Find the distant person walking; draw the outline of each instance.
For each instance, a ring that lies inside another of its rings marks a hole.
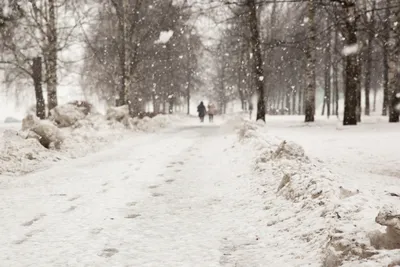
[[[249,102],[249,115],[250,121],[252,118],[253,105],[252,102]]]
[[[214,104],[213,103],[209,103],[207,107],[208,108],[209,122],[212,123],[213,121],[214,116],[216,113],[216,108]]]
[[[201,122],[204,122],[204,118],[206,114],[206,107],[204,105],[202,101],[201,101],[197,108],[198,115],[200,119]]]

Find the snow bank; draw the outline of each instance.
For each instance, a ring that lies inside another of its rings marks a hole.
[[[25,174],[42,167],[44,162],[48,162],[48,163],[60,160],[57,154],[52,151],[45,148],[35,139],[27,139],[16,130],[5,130],[0,140],[0,174],[17,175]]]
[[[56,107],[50,111],[50,120],[54,122],[58,127],[70,127],[74,125],[78,121],[84,119],[88,115],[93,112],[91,104],[85,101],[76,101],[64,105],[60,105]]]
[[[265,210],[270,214],[270,221],[266,222],[271,231],[279,233],[274,241],[281,246],[287,246],[287,253],[297,259],[302,259],[314,266],[334,267],[339,266],[367,266],[360,264],[371,263],[369,266],[385,266],[398,260],[399,246],[400,212],[383,210],[375,221],[389,228],[385,233],[378,231],[379,225],[372,220],[365,220],[371,212],[371,205],[380,205],[379,200],[371,203],[371,194],[367,192],[361,192],[350,183],[346,184],[340,184],[341,179],[321,162],[317,159],[308,158],[303,148],[295,143],[283,140],[277,137],[269,135],[267,131],[268,127],[263,124],[245,121],[238,130],[239,141],[244,144],[249,154],[254,154],[254,169],[257,175],[252,178],[257,186],[257,191],[265,196],[266,202]]]
[[[115,107],[110,107],[107,111],[106,116],[108,120],[115,120],[120,122],[121,121],[129,116],[129,110],[128,105],[123,105],[125,106]]]
[[[47,121],[42,121],[33,115],[29,115],[23,119],[22,124],[22,130],[26,132],[25,138],[33,138],[39,141],[42,146],[46,148],[53,146],[58,149],[63,141],[63,137],[60,130],[54,125]]]
[[[42,121],[31,114],[23,119],[21,130],[17,130],[5,129],[0,140],[0,174],[13,175],[19,175],[31,172],[49,165],[57,161],[80,157],[99,150],[123,138],[132,136],[132,133],[144,132],[148,133],[155,132],[164,128],[173,123],[177,122],[182,118],[174,115],[158,115],[151,119],[147,117],[140,119],[133,119],[125,116],[123,120],[117,121],[119,117],[121,109],[114,109],[114,113],[109,113],[105,116],[70,103],[71,104],[61,105],[51,111],[52,116],[49,121]]]

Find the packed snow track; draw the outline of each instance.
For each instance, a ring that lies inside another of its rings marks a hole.
[[[166,130],[160,133],[137,136],[119,143],[111,149],[79,159],[59,163],[51,168],[19,177],[0,177],[1,212],[2,222],[0,227],[1,243],[0,266],[148,266],[267,266],[277,266],[283,262],[276,262],[264,253],[275,245],[260,237],[257,229],[265,218],[261,197],[253,190],[244,177],[251,172],[249,160],[235,149],[237,138],[233,130],[222,126],[205,124],[185,126]]]

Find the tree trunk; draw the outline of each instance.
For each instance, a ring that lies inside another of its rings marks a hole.
[[[158,100],[157,101],[155,93],[152,94],[153,106],[153,112],[157,114],[160,112],[160,104]]]
[[[291,111],[290,99],[291,101],[290,92],[290,91],[287,91],[285,95],[285,101],[286,99],[285,103],[286,101],[285,106],[285,112],[286,110],[288,115],[290,115]]]
[[[123,105],[127,104],[126,87],[127,87],[126,83],[127,77],[127,69],[126,62],[127,64],[126,56],[127,58],[126,47],[126,19],[125,0],[121,0],[120,5],[116,4],[115,9],[117,10],[118,20],[118,30],[119,42],[118,46],[119,64],[120,71],[119,78],[119,86],[118,90],[119,104]],[[130,96],[130,101],[128,101],[128,105],[132,105],[135,100],[133,95]],[[136,107],[129,107],[130,110],[132,110],[132,113],[137,113]]]
[[[307,43],[306,55],[307,61],[307,87],[305,103],[305,122],[314,122],[315,108],[316,79],[315,66],[316,61],[315,57],[316,39],[316,30],[315,19],[316,9],[315,0],[309,0],[308,3],[308,35],[309,39]]]
[[[365,74],[365,115],[369,116],[370,114],[370,92],[371,82],[372,62],[372,41],[374,37],[372,33],[372,39],[369,33],[368,40],[368,42],[366,51]]]
[[[400,92],[399,88],[400,84],[400,73],[398,67],[400,60],[400,51],[398,48],[400,44],[400,26],[398,25],[400,22],[400,10],[396,9],[395,15],[391,16],[391,25],[396,25],[394,31],[391,32],[389,51],[390,51],[389,74],[389,120],[390,123],[394,123],[399,122],[400,114],[398,104],[399,106],[399,96]]]
[[[253,77],[256,84],[256,88],[258,96],[257,105],[257,113],[256,120],[263,120],[265,123],[265,112],[264,85],[263,76],[264,72],[261,51],[261,42],[259,32],[257,13],[257,9],[256,5],[255,0],[247,0],[247,4],[249,8],[249,18],[250,32],[251,36],[250,39],[253,56],[253,68],[254,73]]]
[[[166,102],[164,98],[162,101],[162,109],[164,114],[166,114]]]
[[[295,115],[296,113],[296,104],[297,90],[299,89],[293,89],[292,92],[292,100],[291,115]],[[295,88],[299,88],[298,85],[298,81]]]
[[[302,112],[303,102],[304,100],[302,96],[303,96],[303,85],[301,84],[298,89],[298,115],[303,115]]]
[[[345,57],[345,99],[344,112],[343,125],[357,125],[357,105],[359,77],[359,72],[358,53],[351,53]],[[346,46],[351,47],[357,46],[356,22],[355,5],[344,6],[344,9],[346,13],[345,30],[346,42]]]
[[[169,114],[172,114],[174,111],[174,104],[175,100],[174,97],[169,97],[168,101],[169,105],[169,109],[168,110]]]
[[[42,58],[40,57],[34,57],[33,60],[32,70],[33,72],[32,78],[33,78],[34,85],[36,100],[36,116],[42,120],[46,118],[46,111],[42,88]]]
[[[357,72],[358,78],[356,79],[357,85],[357,109],[356,107],[357,122],[361,122],[361,112],[362,114],[361,101],[362,94],[361,85],[361,76],[362,70],[361,66],[361,62],[358,58],[357,65]]]
[[[326,27],[328,28],[327,33],[327,45],[325,49],[325,57],[324,62],[325,60],[324,77],[324,108],[326,105],[327,117],[329,118],[331,114],[331,52],[332,54],[331,47],[331,31],[329,27],[328,23],[326,23]]]
[[[187,90],[187,98],[186,96],[187,103],[187,115],[191,114],[190,113],[190,97],[191,99],[190,85],[188,85]]]
[[[338,56],[334,57],[335,64],[332,64],[333,86],[333,97],[334,101],[332,101],[333,105],[333,114],[337,116],[339,116],[339,68]],[[339,34],[337,29],[335,29],[334,36],[334,49],[338,49],[339,38]]]
[[[390,9],[391,5],[390,0],[386,0],[385,19],[384,17],[383,26],[384,27],[383,34],[383,38],[384,42],[383,47],[383,53],[382,57],[383,61],[383,98],[382,115],[385,116],[388,114],[389,102],[389,53],[390,53],[389,49],[390,33],[391,29],[390,18],[391,13]]]
[[[48,78],[47,85],[47,102],[49,111],[55,107],[56,107],[58,103],[57,94],[57,49],[58,44],[57,39],[56,13],[55,0],[48,0],[49,8],[49,18],[47,26],[48,50],[48,67],[47,80]]]
[[[242,47],[240,47],[240,56],[238,70],[238,76],[237,85],[239,96],[241,103],[241,107],[242,111],[245,111],[245,103],[246,97],[244,93],[244,91],[242,87],[242,72],[244,56],[244,52]]]
[[[375,33],[375,1],[373,1],[372,4],[372,10],[370,18],[368,22],[368,31],[366,48],[365,53],[365,108],[365,115],[369,116],[370,114],[370,91],[371,83],[372,63],[373,41]]]
[[[187,83],[186,93],[187,109],[187,115],[191,114],[190,113],[190,105],[191,93],[192,77],[191,69],[189,69],[187,75],[188,75],[187,80],[188,80]]]

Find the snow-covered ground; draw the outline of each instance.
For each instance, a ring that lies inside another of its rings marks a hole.
[[[391,196],[390,192],[400,195],[400,145],[399,140],[400,124],[388,124],[388,118],[379,116],[364,118],[362,123],[354,127],[345,127],[334,117],[329,120],[318,116],[315,123],[305,125],[303,117],[278,116],[276,117],[267,117],[266,133],[271,136],[276,136],[280,139],[293,141],[303,147],[312,164],[309,169],[317,169],[316,173],[322,174],[303,178],[303,182],[313,180],[324,185],[319,187],[322,193],[327,192],[325,202],[331,202],[331,212],[337,215],[329,222],[330,226],[329,233],[333,240],[338,239],[344,250],[353,249],[342,266],[387,266],[392,260],[400,258],[399,250],[389,251],[379,251],[378,255],[374,249],[361,247],[370,244],[368,236],[372,231],[377,230],[384,232],[385,228],[375,222],[375,218],[380,210],[387,207],[393,210],[399,210],[399,197]],[[310,218],[312,223],[317,218]],[[363,255],[353,255],[359,253]]]
[[[98,151],[130,136],[137,136],[140,132],[153,133],[159,131],[167,127],[171,124],[178,125],[185,122],[186,116],[182,115],[160,115],[151,119],[147,117],[132,124],[126,125],[113,119],[107,120],[105,116],[100,114],[91,114],[79,120],[71,127],[63,127],[59,129],[63,142],[59,150],[50,150],[45,148],[35,139],[26,139],[27,131],[21,131],[21,123],[0,123],[0,174],[12,176],[25,174],[40,169],[46,168],[54,163],[61,162],[84,156],[90,153]],[[45,124],[52,124],[45,120]]]
[[[356,127],[343,127],[334,120],[321,119],[313,125],[305,125],[300,117],[268,117],[265,126],[227,115],[222,122],[217,116],[215,124],[201,124],[194,118],[183,120],[155,133],[137,133],[131,136],[125,135],[111,146],[103,146],[101,150],[73,160],[61,160],[46,169],[15,177],[0,175],[0,214],[3,219],[0,228],[0,266],[236,266],[241,267],[272,266],[347,266],[386,266],[399,255],[399,250],[376,250],[369,246],[368,232],[384,229],[373,221],[383,205],[398,205],[398,199],[386,193],[400,193],[397,145],[399,125],[390,125],[376,117]],[[343,249],[334,252],[333,247]]]

